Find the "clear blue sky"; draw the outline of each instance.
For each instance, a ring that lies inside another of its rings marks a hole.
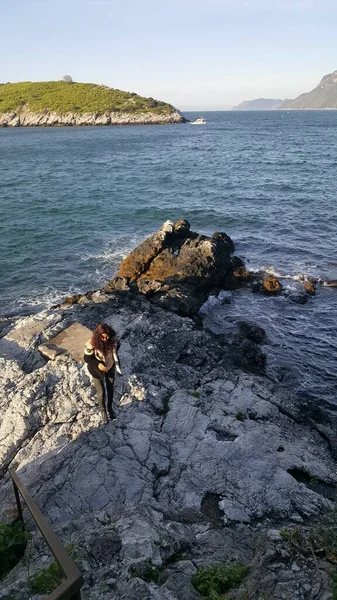
[[[322,76],[337,69],[337,0],[173,0],[43,0],[1,0],[0,82],[56,80],[69,73],[75,81],[99,83],[168,101],[182,110],[227,109],[244,100],[260,97],[291,98],[310,90],[318,84]]]

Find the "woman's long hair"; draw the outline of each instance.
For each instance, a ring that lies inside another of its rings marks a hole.
[[[114,329],[107,324],[101,322],[95,329],[92,336],[91,342],[95,349],[99,350],[101,352],[105,355],[110,351],[112,351],[116,340],[116,333]],[[105,334],[109,335],[109,339],[103,341],[101,335]]]

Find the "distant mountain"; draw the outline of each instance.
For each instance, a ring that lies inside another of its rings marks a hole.
[[[324,76],[317,87],[308,93],[303,93],[295,99],[286,101],[278,108],[285,109],[337,109],[337,69],[332,73]]]
[[[233,110],[274,110],[278,108],[286,100],[282,99],[273,99],[259,98],[254,100],[244,101],[238,105],[233,107]]]

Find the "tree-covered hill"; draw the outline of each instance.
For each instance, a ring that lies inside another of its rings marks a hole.
[[[149,112],[160,115],[171,114],[174,109],[172,105],[155,99],[142,97],[136,94],[90,83],[81,83],[62,81],[50,81],[46,82],[25,82],[0,84],[0,113],[16,112],[24,109],[34,113],[40,113],[44,111],[51,111],[61,114],[70,113],[96,113],[117,112],[137,114]]]

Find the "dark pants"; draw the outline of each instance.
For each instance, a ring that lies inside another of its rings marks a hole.
[[[102,413],[102,414],[108,412],[110,419],[115,419],[115,414],[112,407],[113,402],[114,384],[114,370],[110,370],[110,371],[104,374],[104,380],[96,378],[92,378],[94,384],[97,391],[97,396],[99,407]]]

